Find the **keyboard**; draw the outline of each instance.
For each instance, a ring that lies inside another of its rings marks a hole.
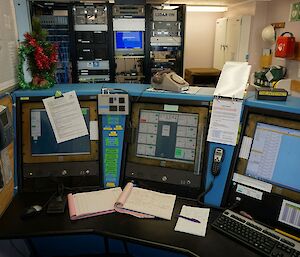
[[[261,255],[275,257],[300,257],[300,243],[282,235],[262,225],[229,210],[225,210],[212,224],[212,228],[234,239],[258,252]]]

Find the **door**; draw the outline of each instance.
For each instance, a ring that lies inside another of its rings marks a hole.
[[[222,19],[217,19],[216,24],[215,40],[214,55],[213,67],[217,69],[222,70],[224,63],[224,57],[225,59],[224,50],[226,38],[226,32],[227,22],[227,18],[220,18]]]
[[[227,25],[226,35],[225,54],[225,62],[228,61],[237,61],[238,59],[238,52],[240,40],[241,26],[241,17],[231,17],[233,18],[228,18]]]

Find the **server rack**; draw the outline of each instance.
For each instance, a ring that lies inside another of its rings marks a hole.
[[[108,26],[108,6],[104,4],[84,3],[86,4],[75,4],[73,7],[74,34],[76,51],[74,53],[74,67],[76,67],[77,75],[76,82],[85,83],[90,83],[107,82],[111,81],[110,70],[110,38]]]
[[[145,83],[145,10],[145,5],[112,5],[113,29],[113,41],[114,49],[113,53],[115,66],[115,82],[120,83]]]
[[[146,22],[148,25],[148,34],[149,56],[150,64],[147,73],[148,82],[150,82],[151,78],[155,73],[165,69],[170,69],[176,72],[178,75],[183,76],[183,60],[184,40],[185,14],[186,10],[185,5],[170,5],[166,6],[162,5],[147,5],[148,20]]]
[[[73,82],[73,77],[72,70],[73,70],[71,53],[72,37],[71,14],[71,9],[69,3],[38,2],[37,2],[31,2],[31,9],[32,17],[38,17],[40,20],[42,28],[48,31],[47,40],[58,45],[58,59],[57,68],[55,76],[56,80],[56,83],[64,84]]]

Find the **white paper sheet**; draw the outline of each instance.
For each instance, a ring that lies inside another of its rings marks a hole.
[[[223,68],[215,90],[214,93],[215,96],[228,97],[232,98],[243,99],[244,94],[248,79],[250,74],[251,66],[246,62],[226,62]]]
[[[213,104],[211,117],[208,134],[207,141],[214,142],[218,143],[231,145],[235,146],[236,144],[237,137],[240,119],[242,105],[242,101],[235,101],[224,99],[225,100],[218,99],[214,99]]]
[[[245,159],[248,160],[250,153],[251,148],[253,139],[249,137],[245,136],[244,135],[243,139],[239,154],[239,158]]]
[[[63,93],[63,97],[55,98],[55,96],[44,99],[43,98],[43,102],[57,141],[57,143],[63,142],[83,136],[87,135],[88,131],[75,91],[71,91],[64,94]]]
[[[166,194],[153,191],[140,188],[133,187],[131,192],[123,206],[125,209],[147,214],[164,219],[171,220],[173,210],[176,198],[176,195]]]
[[[209,214],[210,209],[206,208],[191,207],[189,206],[183,205],[181,210],[180,215],[190,218],[194,218],[200,221],[200,223],[198,223],[184,219],[179,217],[177,223],[175,227],[175,231],[177,231],[191,234],[199,236],[205,236]]]
[[[98,121],[90,121],[90,140],[99,140],[98,125]]]

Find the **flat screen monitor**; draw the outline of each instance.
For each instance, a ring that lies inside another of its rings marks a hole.
[[[121,54],[138,55],[136,54],[142,55],[144,52],[144,35],[142,31],[118,31],[116,32],[115,33],[115,50],[116,54]]]
[[[300,160],[298,151],[300,148],[300,130],[294,129],[258,122],[256,126],[255,132],[245,174],[246,175],[277,186],[300,192],[300,179],[296,179],[299,175]]]
[[[284,114],[280,115],[275,112],[246,108],[243,122],[244,126],[236,153],[234,162],[232,166],[234,170],[233,176],[230,184],[228,202],[229,207],[235,202],[239,202],[237,209],[248,212],[254,219],[276,228],[281,228],[294,234],[300,234],[300,183],[299,174],[300,160],[299,156],[300,142],[300,117],[294,115],[289,118],[289,114]]]
[[[90,139],[90,134],[61,143],[57,143],[54,133],[47,114],[42,102],[27,102],[22,104],[22,125],[21,129],[22,133],[22,178],[23,176],[22,186],[30,191],[33,187],[42,190],[51,180],[62,181],[66,186],[73,187],[99,185],[99,165],[98,142]],[[88,129],[90,132],[90,124],[97,121],[97,101],[80,101],[81,110]]]
[[[126,177],[132,179],[143,181],[145,183],[156,185],[161,188],[178,194],[182,191],[183,194],[190,193],[192,197],[199,193],[201,185],[202,171],[204,159],[204,153],[208,112],[208,106],[199,106],[177,105],[174,111],[165,109],[164,104],[146,103],[134,103],[132,107],[132,128],[134,132],[132,141],[128,147],[128,153],[126,165]]]

